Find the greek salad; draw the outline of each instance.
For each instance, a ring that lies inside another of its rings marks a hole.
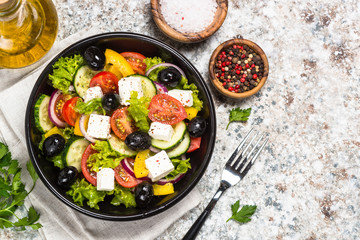
[[[200,148],[201,138],[206,128],[206,121],[197,114],[202,110],[203,104],[198,95],[198,90],[195,84],[189,84],[185,74],[179,67],[171,63],[167,63],[158,57],[149,58],[137,52],[125,52],[119,53],[110,49],[103,50],[96,46],[90,46],[83,53],[61,58],[53,64],[53,72],[48,77],[55,90],[50,96],[43,94],[39,96],[34,107],[35,127],[43,134],[39,147],[42,155],[60,169],[57,179],[58,186],[68,189],[66,193],[72,197],[75,203],[81,206],[85,204],[92,208],[99,209],[98,203],[104,201],[106,196],[112,196],[111,204],[117,206],[121,204],[127,207],[145,208],[156,197],[174,193],[174,186],[187,172],[191,167],[191,160],[185,155]]]

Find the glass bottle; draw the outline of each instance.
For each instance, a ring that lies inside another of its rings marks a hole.
[[[19,68],[27,66],[37,61],[45,55],[50,49],[56,39],[58,27],[58,20],[56,10],[51,0],[0,0],[0,68]]]

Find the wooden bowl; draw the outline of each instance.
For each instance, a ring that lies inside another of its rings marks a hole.
[[[232,98],[236,99],[240,99],[248,97],[258,92],[262,88],[266,81],[268,76],[269,70],[269,66],[267,58],[263,50],[255,43],[249,40],[236,38],[236,39],[229,40],[219,45],[214,51],[210,59],[209,65],[209,69],[210,79],[215,88],[221,93],[226,96]],[[254,50],[261,58],[263,62],[264,66],[264,71],[263,76],[258,85],[251,90],[240,93],[235,93],[228,90],[224,88],[221,82],[215,75],[215,69],[216,59],[220,52],[230,46],[233,46],[234,44],[239,45],[246,45],[250,48]]]
[[[226,17],[228,6],[228,0],[216,0],[217,4],[218,4],[217,9],[215,13],[215,16],[211,24],[204,30],[200,32],[192,33],[186,33],[180,32],[176,30],[169,25],[167,23],[162,15],[161,10],[160,0],[151,0],[151,9],[153,18],[155,22],[162,32],[172,39],[176,41],[187,43],[191,43],[203,41],[209,37],[217,31],[223,23]],[[181,4],[181,1],[178,3]]]

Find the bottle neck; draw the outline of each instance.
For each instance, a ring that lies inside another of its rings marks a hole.
[[[0,0],[0,18],[4,18],[9,17],[17,13],[23,6],[23,0]]]

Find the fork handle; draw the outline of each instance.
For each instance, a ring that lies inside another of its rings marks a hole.
[[[195,239],[197,235],[204,223],[207,218],[219,199],[222,195],[224,191],[229,187],[222,183],[217,191],[213,197],[210,202],[199,217],[188,231],[184,237],[183,240],[191,240]]]

